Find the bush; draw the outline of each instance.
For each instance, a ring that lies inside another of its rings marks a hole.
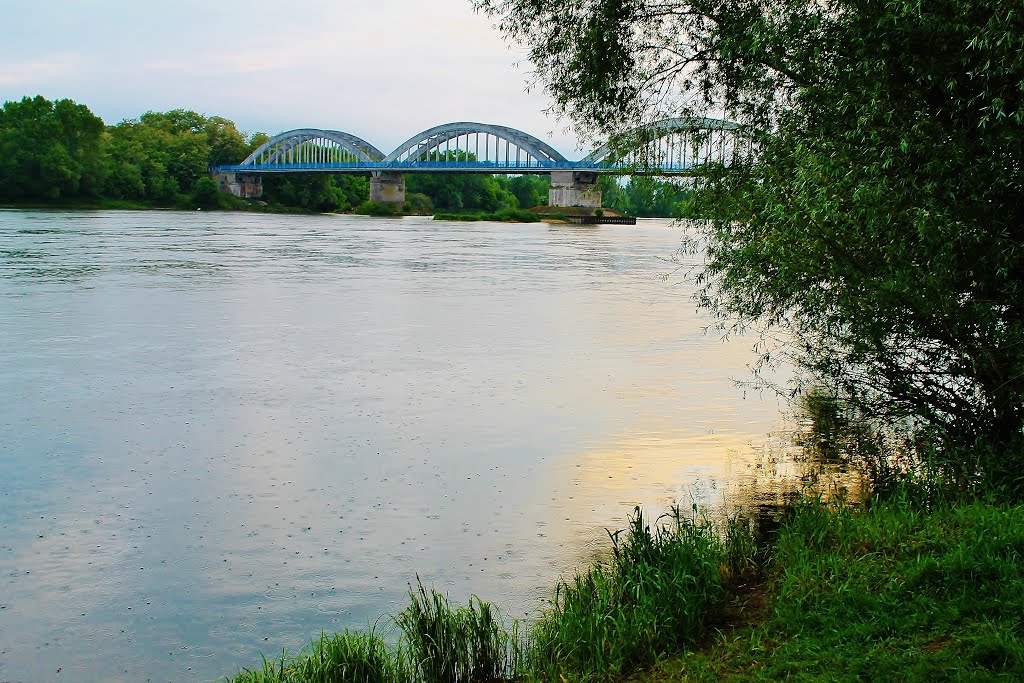
[[[414,215],[429,215],[433,213],[434,208],[432,200],[425,194],[416,192],[407,194],[404,209],[407,214]]]
[[[191,195],[191,203],[193,206],[210,209],[223,207],[223,201],[216,182],[213,178],[205,176],[196,180],[193,191]]]
[[[480,221],[503,222],[521,222],[528,223],[537,222],[541,220],[539,216],[528,210],[520,209],[502,209],[494,213],[443,213],[435,214],[434,220],[458,221]]]
[[[558,584],[553,602],[531,632],[532,642],[526,656],[530,669],[547,680],[613,681],[653,662],[662,654],[678,652],[702,634],[707,619],[723,602],[725,595],[720,569],[724,559],[720,544],[709,524],[685,518],[676,507],[652,528],[637,507],[626,531],[612,534],[613,558],[609,564],[595,563],[588,572]]]
[[[405,656],[412,670],[411,675],[417,680],[426,683],[466,683],[478,681],[495,681],[513,673],[515,666],[515,641],[504,628],[499,612],[494,606],[475,597],[470,598],[468,607],[450,607],[447,597],[432,589],[428,592],[417,577],[417,589],[410,589],[411,604],[395,618],[404,635]]]
[[[361,203],[352,211],[357,214],[379,217],[397,217],[402,215],[401,210],[390,204],[367,200]]]
[[[325,634],[297,656],[289,657],[286,652],[279,660],[271,661],[264,658],[262,669],[245,669],[230,681],[235,683],[397,683],[404,681],[404,677],[389,653],[383,640],[374,634],[346,630],[341,633],[329,636]]]

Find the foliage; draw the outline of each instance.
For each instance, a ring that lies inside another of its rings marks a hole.
[[[222,208],[223,204],[221,193],[219,193],[216,180],[204,175],[196,180],[191,198],[191,203],[198,207],[210,209],[215,208]]]
[[[666,664],[636,683],[677,680],[705,681],[844,680],[1020,680],[1024,675],[1024,640],[1021,636],[1020,618],[1024,605],[1024,507],[974,503],[926,511],[916,504],[897,500],[864,509],[808,501],[800,505],[782,529],[773,553],[772,594],[760,622],[720,637],[701,650]]]
[[[526,658],[532,672],[544,680],[610,681],[655,662],[661,654],[678,652],[702,634],[710,614],[716,613],[725,596],[720,569],[722,558],[720,544],[708,524],[685,518],[677,508],[652,529],[637,507],[626,532],[611,534],[614,555],[610,564],[596,563],[590,570],[558,585],[552,605],[530,632],[531,645]]]
[[[410,605],[395,618],[403,634],[406,657],[411,667],[410,675],[414,680],[426,683],[468,683],[500,680],[514,671],[516,663],[515,640],[504,628],[501,617],[494,606],[475,597],[471,598],[467,607],[452,607],[446,596],[432,589],[428,592],[417,578],[417,589],[410,588]]]
[[[524,209],[547,205],[548,201],[548,193],[550,186],[550,175],[521,175],[507,177],[508,189],[516,198],[519,208]]]
[[[442,210],[456,211],[464,209],[481,209],[492,212],[502,208],[519,208],[518,201],[497,176],[482,174],[434,173],[419,173],[406,175],[406,192],[420,193],[430,198],[435,208]]]
[[[502,209],[494,213],[438,213],[434,215],[434,220],[445,221],[460,221],[464,222],[479,221],[504,222],[522,222],[526,223],[539,222],[542,218],[533,212],[522,209]]]
[[[592,132],[614,133],[645,119],[718,110],[741,122],[755,155],[738,156],[699,186],[695,209],[713,218],[699,241],[709,254],[700,301],[729,329],[758,328],[765,363],[788,355],[806,370],[806,378],[824,384],[885,424],[908,424],[933,456],[959,466],[979,455],[974,475],[1017,497],[1024,495],[1024,249],[1024,90],[1024,16],[1017,0],[956,1],[860,0],[778,2],[774,0],[601,0],[567,4],[550,0],[484,0],[477,4],[498,16],[506,33],[529,44],[531,57],[561,111]]]
[[[679,181],[662,179],[657,177],[636,175],[628,177],[625,183],[615,176],[602,175],[599,180],[603,206],[627,215],[643,217],[682,217],[688,213],[689,204],[693,192],[691,188]]]
[[[399,683],[404,680],[384,641],[374,634],[346,630],[341,633],[328,636],[324,634],[297,656],[283,655],[280,659],[272,661],[264,658],[261,669],[245,669],[232,679],[233,683]]]
[[[212,208],[233,208],[240,205],[235,199],[220,195],[208,180],[210,167],[237,163],[270,138],[262,132],[247,137],[229,119],[178,109],[165,112],[147,112],[140,116],[108,127],[86,107],[67,100],[49,101],[39,96],[5,104],[0,109],[0,202],[34,202],[126,201],[152,205]],[[436,208],[452,211],[471,210],[499,213],[546,203],[548,177],[437,173],[409,175],[405,211],[428,216]],[[274,208],[291,207],[320,212],[349,211],[361,206],[366,213],[370,178],[364,175],[308,173],[304,174],[269,174],[263,177],[264,199]],[[378,215],[395,215],[396,211],[370,207]],[[444,153],[453,160],[468,153],[453,151]],[[446,156],[433,153],[433,161]]]
[[[422,194],[429,198],[433,207],[450,212],[466,210],[481,210],[495,212],[502,209],[529,208],[537,204],[523,204],[520,199],[528,202],[535,201],[540,192],[541,184],[535,179],[523,180],[488,174],[438,172],[410,174],[406,176],[406,193]],[[441,161],[476,161],[475,153],[458,150],[448,150],[444,152],[432,152],[424,156],[424,160],[436,162]],[[548,182],[544,180],[543,185],[546,191]]]
[[[400,209],[391,204],[378,202],[368,200],[361,203],[354,209],[354,213],[364,215],[379,217],[398,217],[402,215]]]
[[[51,199],[79,196],[94,196],[98,194],[106,171],[102,164],[101,149],[104,123],[86,107],[65,99],[51,102],[40,96],[32,98],[25,97],[19,102],[6,102],[0,110],[0,200]]]
[[[411,193],[407,193],[404,208],[405,212],[412,215],[430,215],[434,213],[434,206],[430,197],[424,194],[415,192]]]
[[[264,199],[269,202],[298,207],[320,212],[347,211],[367,201],[369,196],[369,177],[360,175],[311,173],[291,174],[266,174],[263,179]]]
[[[86,107],[65,99],[51,102],[38,96],[4,104],[0,112],[0,201],[139,200],[164,205],[218,207],[226,204],[207,180],[209,166],[241,160],[261,137],[248,141],[230,120],[180,109],[164,113],[147,112],[138,119],[107,126]]]
[[[108,128],[104,147],[109,173],[105,194],[113,197],[133,199],[143,198],[164,203],[174,202],[178,194],[192,194],[199,179],[207,177],[209,167],[230,160],[236,162],[249,153],[250,145],[231,121],[218,117],[209,117],[190,111],[178,109],[164,113],[148,112],[136,120],[126,120]]]

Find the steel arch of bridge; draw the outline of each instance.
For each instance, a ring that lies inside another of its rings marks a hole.
[[[408,161],[430,160],[430,154],[441,152],[441,146],[462,137],[474,136],[478,144],[480,135],[491,136],[527,153],[532,159],[542,163],[558,163],[568,161],[558,151],[538,138],[519,130],[504,126],[469,122],[458,122],[440,125],[422,132],[410,138],[401,144],[385,158],[385,162],[394,162],[404,159]],[[510,150],[506,150],[506,159]]]
[[[288,163],[285,159],[294,158],[294,152],[303,145],[320,141],[336,144],[339,149],[346,151],[359,161],[366,162],[380,162],[384,157],[383,153],[370,143],[354,135],[340,131],[305,128],[284,132],[267,141],[241,162],[240,166],[256,165],[259,159],[265,165]]]
[[[697,132],[708,135],[718,132],[738,133],[741,128],[740,124],[726,120],[704,117],[684,117],[659,120],[627,131],[613,138],[583,159],[583,163],[611,165],[638,149],[646,146],[655,141],[679,135],[684,136]]]
[[[741,126],[734,122],[712,118],[690,117],[665,119],[636,128],[616,137],[581,160],[571,161],[545,142],[525,132],[506,126],[468,122],[454,122],[433,127],[411,137],[387,155],[362,138],[341,131],[306,128],[281,133],[262,145],[238,165],[216,167],[213,171],[262,173],[279,172],[423,172],[446,171],[492,173],[540,173],[554,171],[588,171],[600,173],[631,173],[694,174],[704,162],[730,163],[728,156],[737,149]],[[486,157],[494,147],[494,158],[480,158],[480,137],[485,141]],[[467,153],[462,159],[450,157],[454,140],[454,151]],[[474,152],[475,160],[469,160],[469,152]],[[693,146],[688,157],[686,144]],[[697,148],[710,140],[705,148]]]

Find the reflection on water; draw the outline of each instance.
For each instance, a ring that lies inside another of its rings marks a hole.
[[[750,343],[706,337],[687,284],[669,277],[682,231],[666,222],[596,227],[450,223],[337,216],[294,217],[165,212],[0,212],[0,671],[0,680],[211,680],[329,630],[362,625],[401,608],[416,573],[460,602],[472,593],[495,600],[516,616],[537,611],[558,577],[585,562],[637,503],[658,511],[677,501],[709,506],[792,491],[795,471],[788,448],[767,436],[787,429],[774,397],[745,393],[731,379],[745,376]]]

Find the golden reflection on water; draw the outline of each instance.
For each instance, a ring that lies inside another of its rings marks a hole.
[[[610,368],[591,367],[589,381],[578,376],[555,389],[560,400],[605,418],[604,429],[595,429],[589,441],[563,453],[550,470],[550,486],[536,494],[534,505],[548,510],[554,522],[545,527],[548,540],[578,556],[577,567],[609,544],[605,530],[621,528],[637,505],[654,518],[674,505],[719,519],[727,515],[785,505],[800,493],[857,498],[863,494],[863,482],[842,458],[832,462],[822,461],[813,450],[805,448],[810,423],[772,391],[747,388],[756,358],[753,336],[722,339],[692,302],[693,283],[671,274],[672,263],[652,269],[664,276],[660,286],[636,289],[648,296],[640,300],[627,296],[594,297],[582,318],[597,321],[588,330],[604,347],[620,350],[623,361]],[[784,387],[790,372],[787,368],[768,369],[764,378]]]
[[[865,496],[867,483],[862,472],[845,455],[825,460],[810,441],[818,437],[809,421],[782,410],[773,425],[753,418],[747,425],[751,429],[719,432],[674,429],[664,422],[652,422],[645,428],[634,428],[608,437],[604,442],[576,452],[562,466],[551,494],[565,523],[551,528],[554,542],[576,550],[579,567],[608,550],[607,532],[624,528],[627,516],[638,506],[653,520],[676,505],[688,513],[707,517],[719,523],[733,514],[752,516],[771,514],[796,500],[800,495],[856,500]]]

